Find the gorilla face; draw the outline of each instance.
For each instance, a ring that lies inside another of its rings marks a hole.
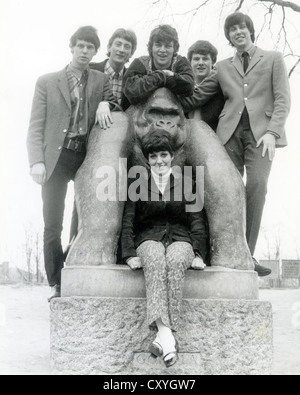
[[[150,98],[146,104],[135,107],[135,113],[133,114],[134,132],[135,135],[140,142],[143,138],[147,134],[157,130],[166,131],[172,136],[172,141],[175,148],[179,149],[186,141],[186,120],[181,106],[174,95],[166,88],[161,88],[155,92],[155,94]]]

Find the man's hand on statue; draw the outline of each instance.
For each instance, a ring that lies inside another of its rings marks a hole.
[[[262,157],[265,157],[266,153],[268,152],[270,162],[271,160],[272,162],[275,157],[276,142],[276,138],[273,134],[269,133],[268,133],[260,139],[257,144],[257,148],[259,148],[263,143],[263,148]]]
[[[203,271],[206,267],[206,265],[201,257],[196,257],[193,261],[192,265],[191,266],[192,269],[197,270],[201,270]]]
[[[108,102],[101,102],[98,107],[96,115],[96,122],[98,122],[100,126],[100,128],[105,130],[109,128],[110,128],[113,123],[113,122],[110,110],[110,106]]]
[[[45,183],[46,179],[46,169],[44,163],[36,163],[38,164],[33,165],[30,173],[34,181],[35,182],[40,185],[42,185]]]
[[[132,258],[131,258],[128,260],[127,261],[128,266],[133,270],[134,270],[134,271],[142,268],[142,263],[140,258],[136,257]]]
[[[163,71],[167,77],[173,77],[175,75],[174,72],[173,72],[169,70],[163,70]]]

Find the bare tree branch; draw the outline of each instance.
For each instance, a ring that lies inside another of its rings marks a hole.
[[[298,60],[296,63],[292,68],[289,73],[289,78],[290,78],[295,70],[300,64],[300,56]]]
[[[238,7],[237,6],[236,11],[239,11],[242,7],[244,3],[245,0],[240,0]]]
[[[294,53],[296,50],[295,44],[291,43],[292,36],[289,29],[290,25],[287,16],[287,10],[289,9],[300,13],[300,6],[294,2],[281,0],[222,0],[221,5],[219,19],[219,24],[223,19],[223,13],[226,8],[231,8],[231,10],[240,11],[242,7],[249,4],[258,5],[265,7],[266,13],[264,16],[264,21],[257,36],[257,42],[262,34],[268,31],[274,43],[274,50],[281,50],[285,55],[288,51],[297,61],[290,71],[288,76],[292,75],[296,68],[300,66],[300,61]],[[218,2],[215,0],[199,0],[199,5],[192,9],[179,13],[173,13],[170,15],[166,15],[166,9],[169,4],[169,0],[152,0],[152,5],[154,6],[160,4],[164,8],[163,15],[163,19],[172,16],[174,17],[190,15],[191,19],[189,25],[191,25],[192,21],[201,8],[212,6]],[[282,16],[281,19],[281,24],[278,30],[277,21],[276,22],[276,28],[274,28],[275,20],[276,16],[280,15],[280,9],[277,7],[281,7]]]
[[[210,0],[205,0],[204,2],[195,8],[183,13],[178,13],[171,15],[174,16],[183,16],[191,14],[193,14],[193,16],[195,16],[201,8],[205,6],[210,2],[212,1]]]
[[[282,6],[280,7],[290,8],[296,12],[299,12],[300,14],[300,6],[295,3],[289,1],[277,0],[258,0],[259,2],[264,3],[272,3],[275,5]]]

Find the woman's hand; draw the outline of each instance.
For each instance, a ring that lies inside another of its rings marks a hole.
[[[132,258],[131,258],[127,260],[127,263],[130,268],[134,271],[135,271],[142,268],[142,263],[140,258],[136,257]]]
[[[203,271],[206,267],[206,265],[201,257],[196,257],[193,261],[192,265],[191,266],[192,269],[197,270],[201,270]]]

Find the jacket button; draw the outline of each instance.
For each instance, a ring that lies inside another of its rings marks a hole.
[[[63,133],[67,133],[67,129],[65,129],[64,128]]]
[[[62,146],[60,146],[59,145],[58,150],[62,150]]]

